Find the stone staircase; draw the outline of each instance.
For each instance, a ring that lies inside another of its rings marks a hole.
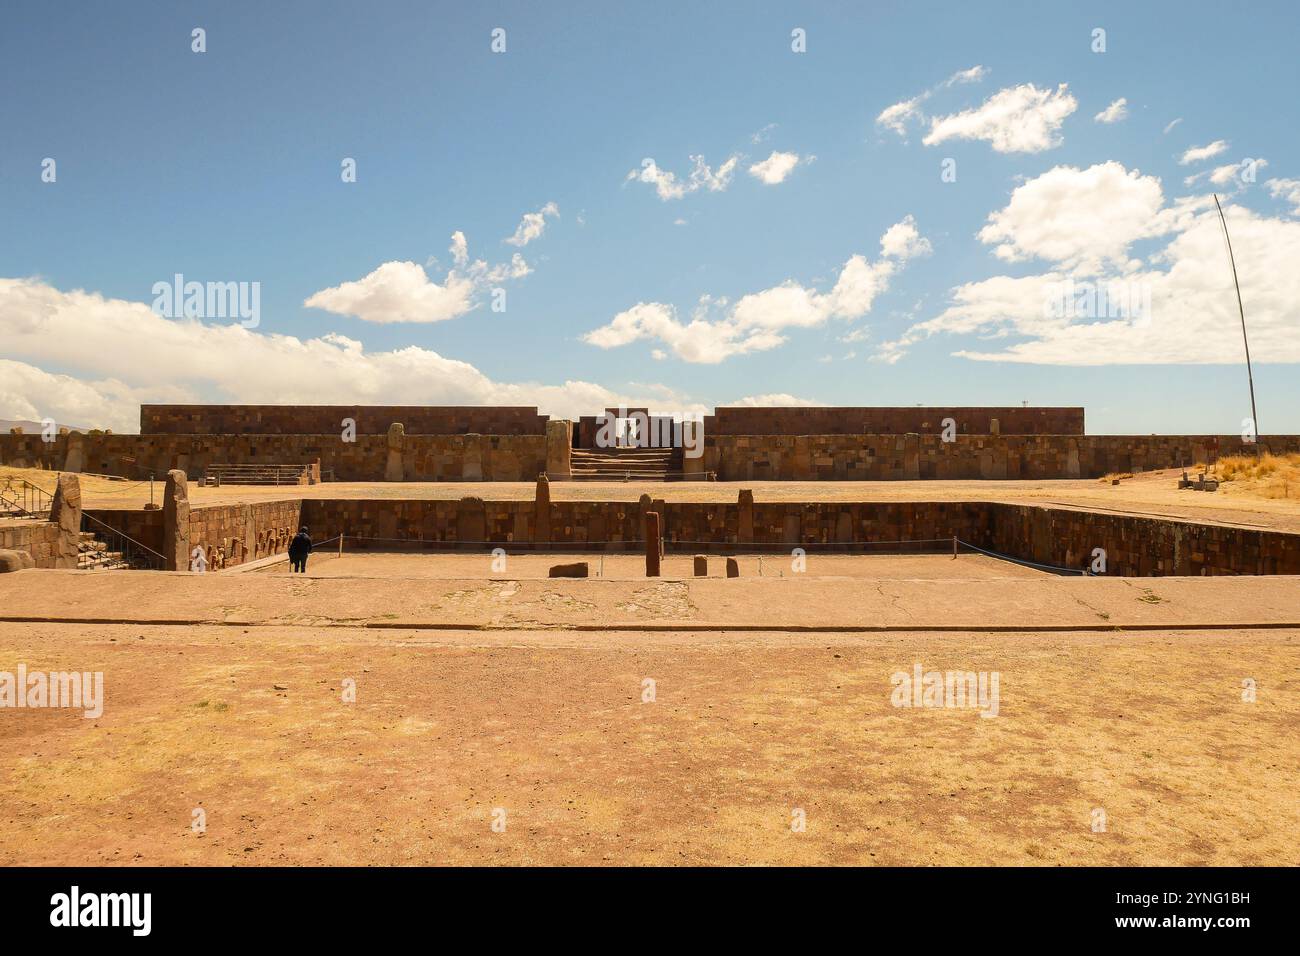
[[[682,469],[682,450],[678,448],[609,448],[589,450],[574,449],[571,454],[571,472],[573,480],[628,481],[657,481],[680,480],[684,477]]]
[[[80,570],[111,570],[126,569],[130,567],[129,563],[121,552],[111,551],[106,543],[98,540],[93,532],[83,531],[79,535],[77,567]]]

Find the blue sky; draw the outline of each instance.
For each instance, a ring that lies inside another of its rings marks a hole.
[[[0,20],[0,342],[0,418],[43,418],[128,429],[139,401],[525,403],[559,414],[592,413],[613,399],[647,400],[671,410],[748,400],[837,404],[1085,405],[1090,433],[1238,432],[1249,405],[1231,278],[1208,196],[1217,190],[1228,209],[1251,329],[1262,432],[1300,432],[1300,314],[1294,255],[1300,254],[1300,175],[1292,99],[1300,84],[1294,7],[1264,3],[1236,16],[1208,4],[379,3],[6,4]],[[260,283],[260,323],[252,330],[215,317],[161,319],[149,311],[155,282],[185,279]],[[1066,282],[1115,281],[1153,293],[1148,321],[1087,316],[1066,325],[1043,317],[1043,289]],[[687,184],[697,155],[709,181],[672,199],[637,177],[646,158]],[[799,157],[779,183],[750,171],[775,153]],[[545,209],[540,236],[510,245],[524,215]],[[916,107],[894,128],[880,114],[912,99]],[[899,223],[905,242],[889,255],[880,242]],[[357,182],[341,181],[343,158],[356,159]],[[206,30],[206,53],[191,51],[193,28]],[[459,232],[468,244],[464,263],[448,249]],[[792,52],[792,29],[806,30],[806,53]],[[505,29],[505,53],[489,49],[493,28]],[[43,159],[56,160],[56,182],[42,182]],[[506,290],[505,311],[490,309],[493,288]],[[1105,53],[1092,51],[1094,28],[1105,29]],[[1123,98],[1113,123],[1093,118]],[[528,274],[508,275],[517,254]]]

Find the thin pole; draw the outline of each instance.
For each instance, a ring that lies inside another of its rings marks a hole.
[[[1252,421],[1255,456],[1260,457],[1259,444],[1260,434],[1256,408],[1253,378],[1244,313],[1234,255],[1224,215],[1216,193],[1214,198],[1223,229],[1227,245],[1239,309],[1248,375],[1252,413]]]

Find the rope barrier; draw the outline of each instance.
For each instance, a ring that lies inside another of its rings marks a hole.
[[[1021,565],[1064,575],[1090,576],[1090,572],[1085,569],[1067,568],[1058,566],[1043,564],[980,548],[972,544],[958,539],[960,544],[972,550],[985,555]]]

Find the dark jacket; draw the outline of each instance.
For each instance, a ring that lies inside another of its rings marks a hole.
[[[300,531],[291,541],[288,549],[288,553],[291,559],[296,560],[305,558],[311,553],[312,547],[312,543],[309,534]]]

